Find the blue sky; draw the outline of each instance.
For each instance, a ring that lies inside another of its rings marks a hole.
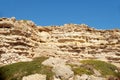
[[[14,16],[18,19],[32,20],[33,21],[38,25],[44,26],[49,25],[62,25],[68,23],[80,24],[83,23],[95,28],[100,29],[108,29],[119,28],[120,30],[120,0],[0,0],[0,17],[10,17]]]

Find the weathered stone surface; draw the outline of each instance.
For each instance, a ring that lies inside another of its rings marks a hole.
[[[64,79],[62,80],[67,80],[73,76],[74,74],[74,72],[72,71],[70,66],[66,65],[66,61],[64,60],[63,59],[50,57],[50,58],[42,62],[42,64],[46,66],[50,66],[54,68],[51,70],[55,73],[54,80],[59,80]]]
[[[51,57],[50,58],[46,60],[43,62],[41,63],[44,65],[54,67],[57,65],[65,65],[65,60],[59,58],[55,58]]]
[[[31,61],[32,59],[26,57],[21,55],[21,56],[17,54],[13,53],[9,53],[5,54],[1,54],[1,58],[0,61],[1,62],[5,64],[9,64],[18,62],[23,61],[23,62],[27,61]]]
[[[97,77],[92,75],[88,77],[90,78],[87,80],[107,80],[105,78],[99,77]]]
[[[88,75],[84,74],[80,76],[78,75],[77,74],[74,78],[74,80],[106,80],[106,78],[101,77],[97,77],[93,75]]]
[[[46,75],[38,74],[33,74],[31,75],[25,76],[21,79],[24,80],[46,80]]]
[[[73,77],[74,73],[71,69],[71,67],[66,65],[55,65],[57,66],[53,67],[52,71],[55,73],[56,77],[61,78],[59,79],[67,80],[72,77]]]
[[[11,18],[1,18],[0,21],[0,62],[2,62],[4,64],[9,64],[21,61],[27,61],[31,60],[31,59],[34,55],[35,49],[39,47],[38,44],[41,43],[37,41],[40,41],[40,36],[37,35],[39,32],[36,28],[34,23],[30,21],[25,20],[21,20],[17,21],[14,17]]]
[[[100,75],[101,77],[101,74],[98,70],[94,69],[93,68],[94,74],[94,75],[99,77]]]
[[[75,80],[88,80],[89,76],[85,74],[84,74],[80,76],[77,75]]]
[[[54,80],[62,80],[59,78],[54,76],[53,79]]]
[[[40,32],[39,35],[41,39],[42,42],[46,42],[49,41],[50,36],[51,37],[49,33],[47,32]]]

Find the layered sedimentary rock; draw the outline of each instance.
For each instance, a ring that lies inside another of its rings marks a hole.
[[[69,59],[71,61],[78,61],[82,59],[97,59],[110,62],[116,64],[118,66],[120,66],[119,63],[120,65],[120,31],[119,29],[109,30],[99,30],[92,28],[91,28],[84,24],[76,25],[78,24],[66,24],[62,26],[56,26],[44,27],[47,28],[47,32],[51,35],[46,38],[47,42],[42,44],[47,44],[54,48],[55,49],[51,50],[53,52],[48,51],[46,54],[49,56],[59,56],[63,58]],[[53,54],[50,54],[51,52]]]
[[[32,21],[20,20],[17,21],[14,17],[12,18],[1,18],[0,21],[0,57],[1,57],[0,59],[1,63],[11,63],[15,62],[22,61],[30,60],[30,57],[33,57],[34,53],[34,49],[38,47],[38,43],[40,42],[40,37],[39,39],[38,32],[39,32],[35,25]]]
[[[83,24],[77,25],[79,24],[66,24],[62,26],[36,26],[32,21],[24,20],[17,20],[14,18],[1,18],[0,21],[0,62],[5,64],[21,61],[28,61],[34,57],[45,56],[60,57],[72,62],[72,61],[76,61],[76,62],[82,59],[97,59],[107,61],[115,64],[120,67],[120,31],[119,29],[109,30],[99,30],[92,28],[91,28],[87,25]]]

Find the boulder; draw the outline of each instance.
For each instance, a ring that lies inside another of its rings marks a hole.
[[[43,65],[48,66],[55,67],[53,66],[60,65],[65,65],[65,63],[66,61],[62,59],[58,58],[56,58],[50,57],[50,58],[42,62]]]
[[[38,74],[33,74],[31,75],[25,76],[21,79],[24,80],[46,80],[46,75]]]
[[[97,77],[92,75],[88,77],[90,78],[87,80],[106,80],[106,79],[102,77]]]
[[[98,70],[94,69],[93,69],[95,77],[96,76],[101,76],[101,74]]]
[[[62,79],[63,80],[67,80],[72,77],[74,76],[74,72],[72,71],[70,66],[64,65],[56,65],[52,70],[55,74],[56,77]]]
[[[105,78],[101,77],[97,77],[93,75],[89,75],[83,74],[81,76],[77,75],[74,77],[74,80],[107,80]]]
[[[76,76],[76,79],[74,80],[88,80],[89,76],[85,74],[80,75],[82,76]]]

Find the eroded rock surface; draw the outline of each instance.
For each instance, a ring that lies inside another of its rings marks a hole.
[[[24,80],[46,80],[46,75],[38,74],[33,74],[31,75],[25,76],[21,79]]]
[[[30,60],[27,58],[31,58],[33,57],[35,53],[34,52],[36,51],[34,51],[38,46],[38,45],[40,42],[41,41],[40,36],[38,36],[39,31],[38,30],[35,25],[32,21],[22,20],[17,20],[13,17],[14,18],[0,18],[0,62],[7,64],[11,64],[10,63],[22,61],[22,58],[25,62],[26,61]]]
[[[56,58],[50,57],[50,58],[42,62],[43,65],[48,66],[55,67],[57,65],[65,65],[66,63],[65,64],[66,61],[62,59],[58,58]]]
[[[50,58],[42,62],[43,65],[52,67],[53,69],[52,70],[55,74],[55,79],[67,80],[75,75],[74,74],[74,73],[69,65],[66,65],[66,61],[64,60],[63,59],[50,57]]]
[[[70,62],[78,62],[79,60],[86,59],[96,59],[105,61],[110,62],[118,66],[119,68],[120,64],[120,31],[119,29],[109,30],[99,30],[92,28],[91,28],[87,25],[83,24],[77,25],[79,24],[66,24],[62,26],[43,26],[45,27],[40,26],[36,26],[32,21],[26,20],[17,20],[13,17],[14,18],[0,18],[0,63],[6,64],[10,64],[10,63],[22,61],[21,59],[26,59],[26,61],[34,57],[44,56],[53,57],[59,57],[65,59]],[[13,54],[12,62],[8,60],[12,60],[11,59],[5,60],[9,57],[2,56],[5,54],[9,56],[9,54]],[[23,57],[21,58],[19,60],[19,57]],[[15,58],[13,57],[16,56]]]

